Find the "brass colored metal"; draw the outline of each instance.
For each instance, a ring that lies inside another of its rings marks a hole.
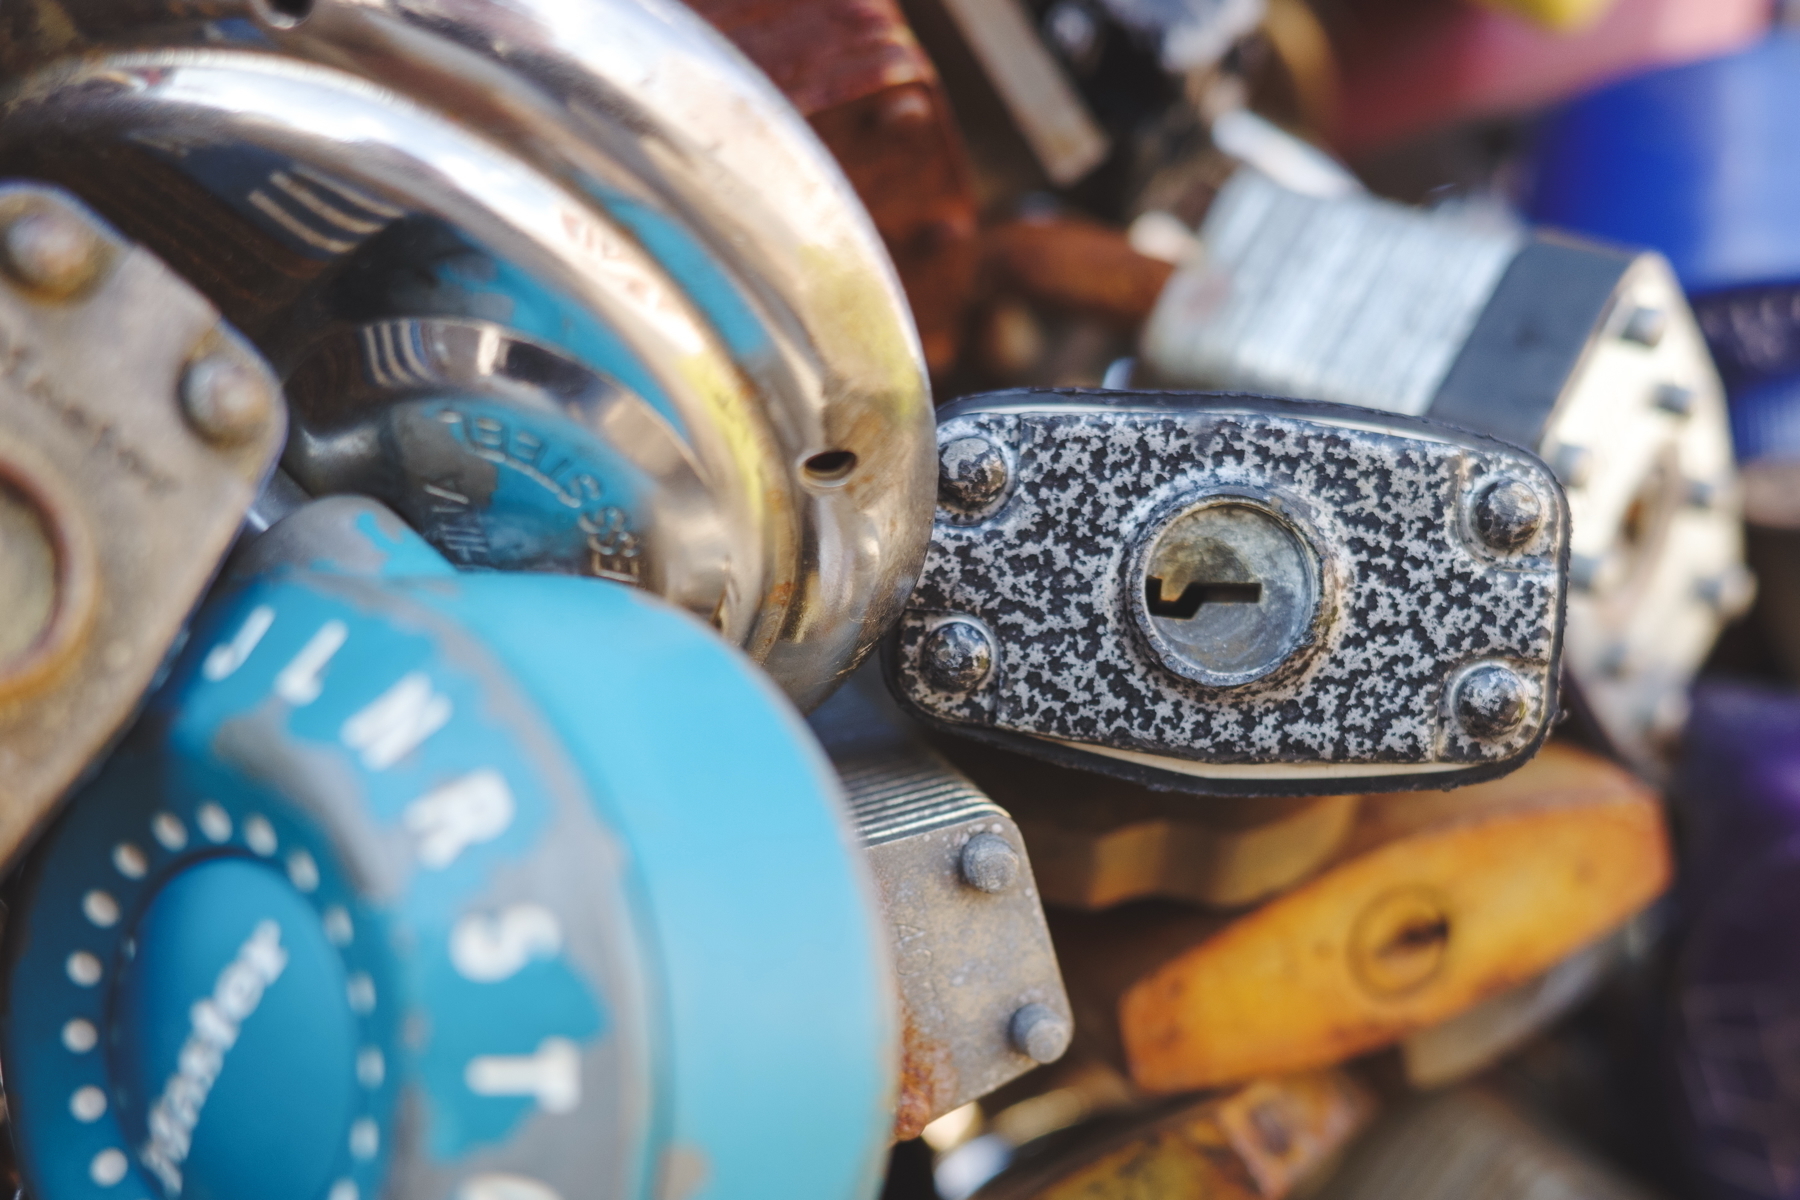
[[[1353,795],[1282,798],[1218,798],[1203,805],[1113,777],[1077,771],[980,744],[944,738],[939,747],[1016,819],[1031,853],[1038,885],[1047,903],[1093,911],[1141,898],[1162,897],[1227,909],[1250,905],[1291,887],[1319,869],[1341,847],[1354,826],[1360,798]]]
[[[1279,1200],[1345,1146],[1372,1118],[1376,1106],[1370,1095],[1343,1073],[1334,1071],[1255,1081],[1223,1094],[1214,1094],[1172,1110],[1154,1108],[1121,1127],[1116,1117],[1069,1138],[1059,1149],[1026,1159],[1021,1167],[1000,1176],[977,1193],[977,1200],[1162,1200],[1168,1196],[1211,1200]]]
[[[207,302],[146,251],[133,246],[62,192],[34,185],[0,185],[0,238],[8,263],[0,278],[0,861],[6,860],[48,816],[59,798],[128,720],[226,551],[282,445],[286,424],[278,383],[259,358]],[[228,445],[201,437],[183,416],[183,379],[201,361],[262,396],[263,416]]]

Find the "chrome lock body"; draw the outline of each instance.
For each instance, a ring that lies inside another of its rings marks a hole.
[[[901,1086],[894,1131],[897,1141],[917,1137],[929,1122],[993,1091],[1036,1066],[1061,1059],[1073,1036],[1073,1019],[1023,837],[1011,817],[933,750],[883,692],[878,678],[865,669],[809,720],[840,774],[857,833],[875,877],[896,963],[902,1028]]]
[[[287,421],[280,388],[269,368],[206,300],[146,251],[128,242],[66,193],[33,184],[0,183],[0,862],[46,821],[55,804],[128,723],[235,537],[241,520],[280,452]]]
[[[1453,785],[1508,772],[1535,752],[1556,714],[1568,516],[1560,485],[1536,457],[1499,442],[1420,420],[1254,396],[1023,390],[969,398],[940,412],[941,502],[924,573],[885,655],[891,686],[914,714],[944,729],[1165,788],[1222,794],[1295,795]]]
[[[892,969],[866,866],[851,841],[832,771],[785,698],[738,653],[679,611],[624,585],[540,575],[461,575],[389,511],[363,499],[335,497],[304,505],[242,549],[142,721],[27,858],[9,897],[0,1051],[23,1184],[39,1200],[106,1194],[330,1200],[383,1196],[478,1200],[794,1195],[864,1200],[875,1194],[891,1128],[896,1046]]]
[[[1663,257],[1524,230],[1499,217],[1449,208],[1425,212],[1358,195],[1324,199],[1296,194],[1247,169],[1229,179],[1200,229],[1201,249],[1171,278],[1144,332],[1143,357],[1151,382],[1185,386],[1245,388],[1432,418],[1493,436],[1540,453],[1566,486],[1571,517],[1567,663],[1577,705],[1614,749],[1640,770],[1652,772],[1684,715],[1686,687],[1723,625],[1748,605],[1754,585],[1743,564],[1738,491],[1721,384],[1679,285]]]
[[[877,234],[840,172],[797,113],[706,24],[686,11],[628,0],[565,4],[230,0],[199,15],[177,0],[121,8],[107,0],[31,0],[3,17],[0,166],[63,183],[166,258],[264,349],[293,394],[296,430],[285,464],[312,491],[361,490],[385,498],[457,564],[625,579],[671,598],[763,663],[804,708],[819,702],[891,624],[920,561],[932,479],[929,392],[909,313]]]

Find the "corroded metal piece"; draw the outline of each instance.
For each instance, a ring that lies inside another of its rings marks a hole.
[[[814,715],[813,724],[842,778],[853,820],[872,866],[893,944],[901,996],[903,1059],[895,1137],[915,1138],[928,1122],[998,1088],[1036,1065],[1061,1058],[1073,1033],[1072,1019],[1023,838],[1011,817],[911,733],[874,680],[865,674]]]
[[[0,614],[0,859],[9,857],[132,714],[237,532],[240,521],[279,452],[287,421],[278,385],[266,365],[199,294],[64,194],[35,185],[0,185],[0,222],[8,252],[8,270],[0,275]],[[210,375],[206,396],[231,437],[208,436],[184,414],[185,380]]]
[[[1020,391],[970,398],[941,413],[940,445],[984,439],[1014,462],[1006,498],[977,517],[941,508],[924,572],[886,657],[891,684],[915,713],[945,728],[1028,752],[1187,791],[1273,795],[1324,794],[1359,788],[1445,787],[1507,772],[1532,755],[1554,717],[1568,523],[1561,488],[1528,452],[1411,418],[1354,416],[1339,408],[1244,396]],[[1545,512],[1537,530],[1517,547],[1497,549],[1474,530],[1469,507],[1501,478],[1528,488]],[[965,629],[982,631],[991,660],[980,673],[943,670],[943,652]]]

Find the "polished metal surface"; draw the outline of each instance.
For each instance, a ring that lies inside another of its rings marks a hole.
[[[0,106],[0,164],[64,182],[168,257],[250,333],[288,375],[328,337],[382,319],[488,320],[568,354],[640,396],[679,433],[709,494],[729,577],[717,595],[698,583],[681,600],[760,660],[803,706],[818,701],[891,624],[918,568],[934,482],[928,391],[908,312],[883,250],[848,186],[800,118],[716,34],[685,10],[647,0],[446,3],[418,0],[220,3],[199,16],[177,0],[123,6],[103,0],[30,0],[7,13],[0,62],[15,76]]]

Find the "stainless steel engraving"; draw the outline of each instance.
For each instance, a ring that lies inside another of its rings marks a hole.
[[[1405,418],[1366,418],[1323,406],[1228,395],[1017,392],[970,398],[941,413],[940,443],[979,438],[1005,448],[1014,464],[1012,489],[1002,507],[977,524],[941,510],[924,573],[885,657],[892,686],[919,715],[950,729],[1189,791],[1290,794],[1449,784],[1506,771],[1530,755],[1554,716],[1568,518],[1559,486],[1538,460],[1504,444]],[[946,626],[984,630],[992,655],[980,685],[947,679],[936,663]],[[1505,539],[1478,533],[1481,511],[1507,518]],[[1503,666],[1516,688],[1484,673],[1462,688],[1464,675],[1482,664]],[[1519,515],[1527,495],[1541,506],[1534,522]]]

